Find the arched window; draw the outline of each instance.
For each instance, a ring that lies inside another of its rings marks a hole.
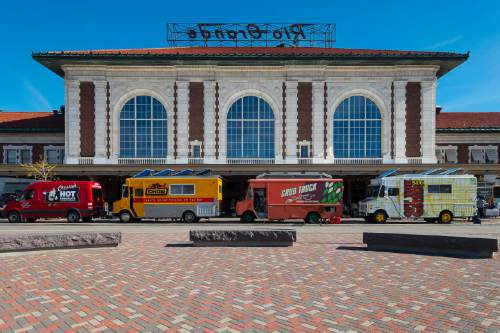
[[[233,103],[228,112],[227,117],[227,158],[274,158],[275,154],[274,149],[275,141],[274,137],[275,129],[275,123],[273,111],[269,104],[261,98],[254,96],[248,96],[239,99]]]
[[[120,114],[120,157],[125,158],[143,158],[145,157],[162,158],[167,156],[167,113],[163,105],[156,99],[150,96],[136,96],[129,100],[123,107]]]
[[[353,96],[342,101],[335,111],[334,115],[333,130],[333,140],[334,156],[338,158],[377,158],[381,157],[381,114],[375,103],[371,100],[363,96]]]

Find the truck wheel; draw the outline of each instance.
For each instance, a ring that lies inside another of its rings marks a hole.
[[[373,216],[373,221],[377,223],[385,223],[387,220],[387,215],[384,211],[380,210],[376,212],[375,212]]]
[[[315,212],[312,212],[308,214],[305,219],[304,219],[306,223],[318,223],[320,219],[320,215],[319,214]]]
[[[255,218],[254,214],[251,212],[245,212],[241,217],[241,221],[244,222],[249,223],[254,222]]]
[[[445,211],[441,212],[438,219],[439,223],[443,223],[448,224],[452,222],[453,218],[453,214],[449,211]]]
[[[119,218],[120,222],[128,222],[132,221],[132,217],[130,213],[131,212],[125,211],[121,211],[119,214]]]
[[[187,211],[183,213],[182,217],[184,221],[184,222],[189,223],[193,223],[198,221],[198,219],[195,214],[191,211]]]
[[[15,211],[12,211],[8,213],[8,221],[11,223],[20,223],[21,221],[21,217],[19,213]]]
[[[72,210],[67,213],[67,221],[70,223],[74,223],[79,222],[80,218],[80,215],[77,211],[73,210]]]

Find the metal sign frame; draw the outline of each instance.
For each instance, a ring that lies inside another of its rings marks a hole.
[[[303,47],[332,47],[335,42],[336,26],[334,23],[167,23],[166,30],[166,39],[169,46],[174,47],[282,47],[288,46]]]

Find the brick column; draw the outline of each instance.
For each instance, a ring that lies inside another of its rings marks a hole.
[[[312,147],[313,159],[314,163],[322,163],[325,161],[324,156],[324,99],[324,82],[314,81],[312,84]]]
[[[215,155],[215,85],[216,85],[215,81],[205,81],[204,84],[204,155],[205,163],[215,163],[216,158]]]
[[[177,81],[177,124],[177,163],[187,163],[188,159],[188,138],[189,128],[188,119],[189,99],[188,95],[189,91],[189,81]]]
[[[287,113],[286,118],[286,141],[286,157],[285,162],[290,164],[297,163],[297,133],[298,111],[297,112],[298,104],[298,83],[295,81],[286,81],[286,109]]]
[[[67,119],[65,129],[67,139],[65,161],[66,164],[78,164],[78,159],[80,156],[80,113],[79,109],[80,101],[80,82],[77,80],[66,80],[66,86],[67,104],[65,110]]]
[[[407,81],[395,81],[394,85],[394,143],[395,156],[394,163],[407,163],[406,152],[406,89]]]
[[[421,108],[422,112],[421,125],[421,129],[422,159],[423,163],[437,163],[435,152],[435,146],[436,110],[435,91],[436,93],[436,80],[431,81],[425,81],[421,82]]]
[[[94,81],[95,91],[95,158],[95,164],[104,164],[107,162],[106,149],[106,139],[107,135],[106,130],[106,124],[107,120],[106,118],[107,86],[107,81]]]

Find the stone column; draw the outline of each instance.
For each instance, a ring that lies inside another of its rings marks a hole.
[[[66,86],[67,104],[65,109],[66,125],[65,130],[67,138],[67,148],[65,160],[65,164],[78,164],[78,160],[80,156],[80,82],[77,80],[66,80]]]
[[[216,163],[215,152],[215,85],[216,85],[215,81],[204,81],[204,163]]]
[[[189,102],[189,81],[177,81],[177,149],[177,156],[176,163],[179,163],[183,164],[188,162],[188,142],[189,126],[188,122]]]
[[[324,82],[320,81],[313,81],[312,84],[312,143],[313,163],[324,163],[325,161],[323,156],[324,148],[323,133],[324,135]]]
[[[406,152],[406,89],[407,81],[395,81],[394,84],[394,138],[394,142],[395,158],[393,162],[403,164],[407,163]]]
[[[435,103],[436,81],[432,80],[433,81],[425,81],[421,82],[421,108],[422,112],[421,123],[421,139],[422,161],[424,163],[437,163],[435,151],[435,139],[436,117],[436,107]]]
[[[298,82],[294,81],[286,81],[286,132],[285,136],[286,148],[286,156],[285,163],[290,164],[297,164],[297,136],[298,110]]]
[[[94,96],[95,103],[95,156],[94,160],[95,164],[103,164],[107,163],[106,152],[106,88],[107,82],[102,80],[94,81],[95,91],[95,98]]]

